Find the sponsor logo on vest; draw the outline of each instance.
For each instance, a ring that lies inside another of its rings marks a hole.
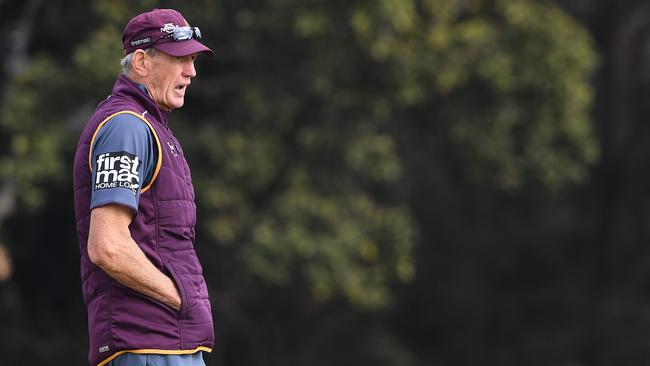
[[[96,156],[96,174],[94,190],[117,188],[126,188],[132,190],[135,195],[140,184],[139,179],[139,172],[141,168],[141,162],[138,156],[122,151],[117,152],[111,152],[100,154]]]
[[[142,44],[151,42],[151,38],[149,37],[145,37],[147,38],[137,39],[139,40],[134,40],[130,42],[131,46],[137,46]]]
[[[178,156],[178,153],[176,148],[174,144],[168,141],[167,140],[167,144],[169,147],[171,152],[174,156]]]
[[[109,347],[107,346],[101,346],[103,347],[99,348],[99,352],[101,353],[105,352],[109,350]]]

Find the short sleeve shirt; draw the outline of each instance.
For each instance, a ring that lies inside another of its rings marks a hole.
[[[154,148],[154,142],[151,130],[145,122],[131,114],[123,113],[113,117],[100,127],[93,144],[91,153],[92,175],[92,184],[91,209],[110,204],[116,204],[128,207],[137,213],[140,194],[142,189],[152,178],[157,157],[157,152]]]

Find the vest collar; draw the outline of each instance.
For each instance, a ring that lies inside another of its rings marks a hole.
[[[160,123],[166,126],[170,115],[170,111],[166,111],[160,108],[159,106],[148,94],[138,87],[138,84],[130,79],[122,73],[118,78],[112,90],[112,95],[119,97],[125,97],[133,100],[140,105]]]

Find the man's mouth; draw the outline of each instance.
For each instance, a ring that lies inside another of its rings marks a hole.
[[[186,90],[188,85],[186,84],[182,85],[177,85],[174,89],[179,95],[184,96]]]

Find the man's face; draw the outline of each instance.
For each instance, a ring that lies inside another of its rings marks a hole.
[[[144,82],[153,100],[157,102],[162,109],[169,110],[182,107],[184,103],[184,96],[191,79],[196,76],[196,71],[194,67],[194,62],[197,56],[196,53],[190,55],[177,57],[169,55],[158,50],[153,56],[146,56],[149,60],[149,64],[147,70],[147,75]]]

